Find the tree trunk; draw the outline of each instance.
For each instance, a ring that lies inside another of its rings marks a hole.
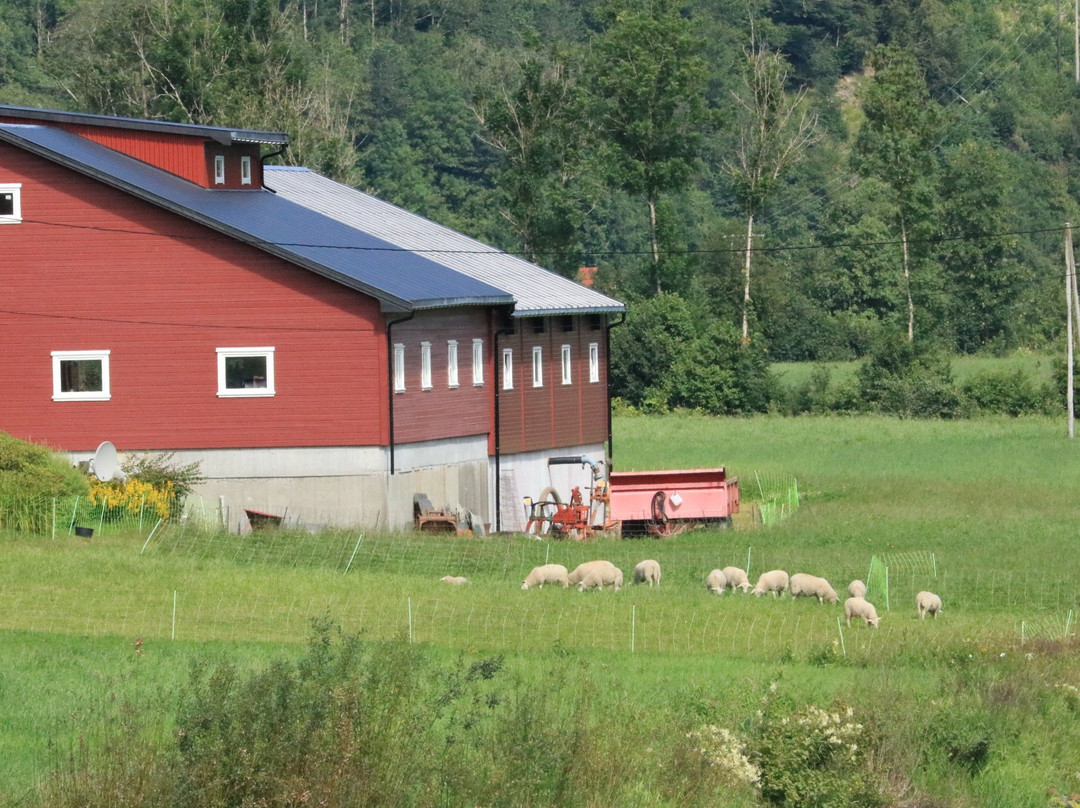
[[[908,342],[913,344],[914,310],[910,279],[909,259],[908,240],[906,228],[906,221],[901,214],[900,221],[902,241],[903,261],[903,269],[908,311]]]
[[[650,228],[652,252],[654,267],[654,271],[657,293],[662,293],[662,286],[659,269],[659,249],[657,229],[657,220],[655,199],[651,195],[648,199],[648,203],[650,218]]]
[[[752,213],[748,216],[748,223],[746,245],[744,263],[744,295],[742,313],[742,341],[744,345],[749,344],[750,340],[748,326],[748,314],[750,303],[750,287],[751,253],[754,217]]]

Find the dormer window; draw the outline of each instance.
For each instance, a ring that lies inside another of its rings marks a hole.
[[[15,223],[21,223],[21,184],[14,183],[0,184],[0,224]]]
[[[214,184],[225,184],[225,157],[222,155],[216,155],[214,158]]]
[[[242,156],[240,160],[240,167],[241,185],[251,185],[252,181],[251,160],[251,156]]]

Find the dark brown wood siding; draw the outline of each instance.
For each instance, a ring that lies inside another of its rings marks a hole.
[[[606,334],[603,328],[593,328],[589,317],[520,318],[516,320],[514,333],[500,336],[495,366],[499,388],[500,428],[500,452],[507,454],[604,442],[607,437],[608,416]],[[514,365],[513,390],[502,389],[502,352],[512,348]],[[592,342],[598,346],[599,381],[590,382],[589,347]],[[542,350],[542,386],[535,386],[533,375],[533,350],[538,347]],[[570,348],[571,376],[569,385],[562,382],[562,348],[565,344]],[[541,321],[544,325],[541,333],[536,327]]]
[[[0,225],[5,257],[0,264],[0,430],[69,451],[92,450],[104,439],[123,449],[387,445],[389,430],[384,318],[375,300],[209,230],[14,147],[0,143],[0,182],[20,182],[23,223]],[[68,350],[110,350],[111,399],[107,401],[53,401],[51,352]],[[264,398],[219,398],[216,348],[274,347],[277,395]]]
[[[491,434],[492,382],[487,371],[491,346],[488,313],[484,308],[441,310],[417,313],[415,317],[391,327],[391,343],[403,345],[405,352],[405,390],[394,394],[394,438],[396,443],[416,442],[436,439]],[[474,384],[472,366],[473,339],[483,339],[484,371],[483,384]],[[431,348],[431,385],[426,389],[422,386],[421,371],[422,344],[426,342]],[[449,341],[457,342],[458,384],[454,387],[449,386]]]

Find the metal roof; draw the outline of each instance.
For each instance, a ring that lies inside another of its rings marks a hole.
[[[516,299],[515,317],[554,314],[614,313],[626,311],[623,303],[539,266],[491,247],[458,232],[303,168],[265,166],[264,184],[285,198],[353,227],[371,234],[404,250],[421,254],[445,267],[504,290]]]
[[[24,119],[92,126],[139,130],[208,138],[224,145],[230,145],[235,142],[257,143],[283,146],[289,143],[288,135],[280,132],[240,129],[101,115],[24,107],[11,105],[0,105],[0,117],[7,115]]]
[[[270,253],[378,299],[386,311],[404,311],[466,305],[513,305],[514,297],[501,288],[396,245],[267,190],[208,190],[86,139],[51,126],[0,123],[0,140],[17,146]]]

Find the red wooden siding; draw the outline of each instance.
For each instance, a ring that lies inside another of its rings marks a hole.
[[[204,187],[211,187],[213,175],[207,173],[206,150],[203,139],[173,134],[69,124],[60,124],[63,129],[176,175]]]
[[[607,361],[604,329],[592,329],[589,317],[575,317],[572,331],[563,331],[563,318],[546,318],[544,334],[535,333],[533,319],[517,319],[515,334],[499,336],[497,361],[500,416],[500,451],[505,454],[604,442],[607,437]],[[512,347],[514,354],[514,390],[502,390],[502,350]],[[533,387],[533,349],[536,345],[543,349],[543,387]],[[597,343],[599,352],[600,381],[589,383],[589,343]],[[561,351],[563,345],[571,346],[571,384],[563,386]]]
[[[488,313],[485,309],[473,308],[467,310],[420,312],[412,319],[392,327],[391,342],[405,347],[405,390],[394,394],[394,442],[403,443],[476,435],[491,435],[492,381],[490,377],[490,354],[491,348]],[[472,374],[473,338],[482,338],[484,342],[485,373],[483,386],[474,386]],[[421,342],[431,343],[431,388],[426,390],[421,386]],[[458,386],[452,389],[448,384],[448,344],[450,340],[457,340],[458,362]]]
[[[104,439],[123,449],[385,445],[389,436],[384,321],[376,301],[9,145],[0,144],[0,182],[22,182],[23,224],[0,225],[4,259],[0,264],[0,430],[71,451],[92,450]],[[110,401],[52,401],[51,350],[110,350],[112,396]],[[264,398],[218,398],[216,348],[275,347],[276,396]]]

